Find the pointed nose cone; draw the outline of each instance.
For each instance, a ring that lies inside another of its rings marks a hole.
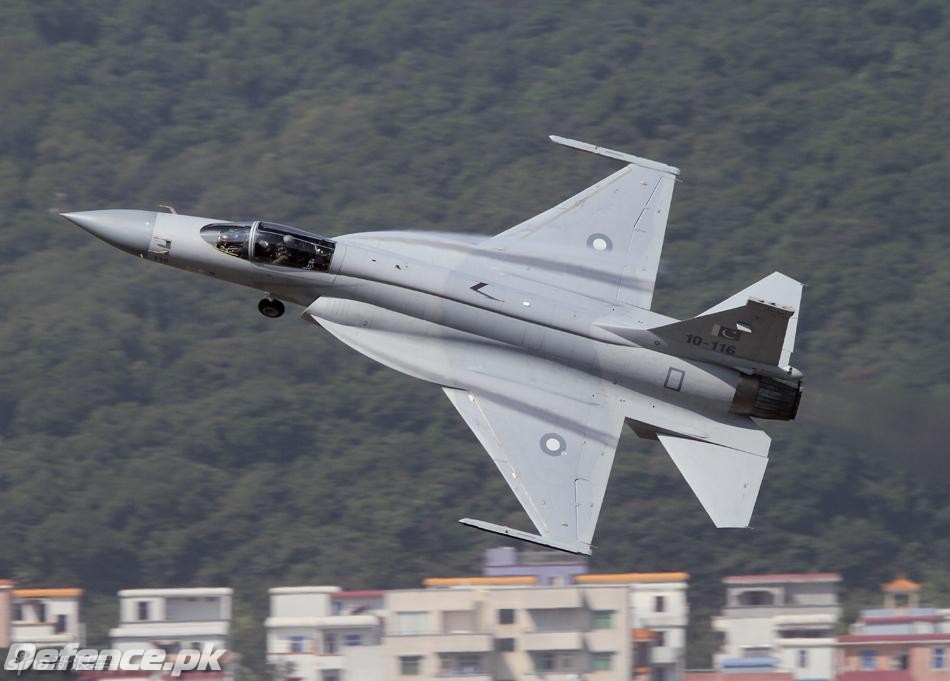
[[[134,255],[139,255],[147,252],[156,220],[157,213],[153,211],[129,210],[98,210],[61,214],[61,216],[102,240],[119,249]]]

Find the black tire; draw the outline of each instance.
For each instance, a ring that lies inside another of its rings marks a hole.
[[[284,314],[285,308],[284,304],[281,301],[274,299],[273,300],[265,298],[258,302],[258,309],[261,314],[269,318],[279,318]]]

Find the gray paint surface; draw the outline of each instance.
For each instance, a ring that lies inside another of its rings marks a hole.
[[[337,238],[327,271],[316,269],[304,252],[327,242],[289,228],[283,240],[264,239],[260,225],[149,211],[110,210],[63,214],[66,218],[114,246],[144,258],[265,291],[274,298],[304,306],[303,318],[326,329],[342,342],[386,366],[440,386],[491,457],[535,526],[536,534],[466,517],[461,523],[574,553],[589,554],[621,429],[627,422],[639,436],[660,439],[717,527],[748,526],[767,461],[770,439],[750,416],[793,419],[800,394],[800,372],[789,366],[801,297],[802,284],[776,272],[693,319],[680,322],[650,310],[677,168],[576,141],[552,137],[556,143],[624,162],[624,167],[568,200],[494,237],[404,231],[359,233]],[[230,250],[209,231],[217,224],[233,224],[247,242]],[[287,253],[301,254],[291,267]]]

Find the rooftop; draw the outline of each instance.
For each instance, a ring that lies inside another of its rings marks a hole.
[[[908,634],[870,634],[842,635],[837,638],[839,645],[849,645],[873,643],[902,643],[933,642],[937,641],[950,643],[950,632],[946,633]]]
[[[901,576],[881,586],[886,591],[918,591],[921,585],[903,576]]]
[[[40,588],[36,589],[13,589],[13,596],[16,598],[80,598],[83,593],[82,589],[74,588]]]
[[[339,591],[332,594],[332,599],[353,599],[376,598],[382,598],[385,594],[385,590],[350,590],[348,591]]]
[[[331,594],[335,595],[341,591],[340,587],[336,586],[294,586],[292,587],[274,587],[269,589],[269,593],[273,595],[292,594]]]
[[[727,584],[765,583],[798,582],[825,583],[837,583],[842,581],[841,575],[837,573],[819,573],[787,573],[769,574],[735,575],[724,577],[723,582]]]
[[[919,622],[938,622],[942,621],[942,617],[937,614],[932,614],[914,615],[909,614],[905,615],[869,616],[860,618],[863,624],[895,624]]]
[[[876,671],[847,671],[838,675],[837,681],[913,681],[913,676],[908,670],[878,670]]]
[[[132,589],[120,590],[117,595],[121,598],[138,597],[138,598],[161,597],[198,597],[231,596],[233,592],[231,588],[162,588],[158,589]]]
[[[659,572],[657,573],[610,573],[577,575],[574,579],[575,584],[601,584],[634,583],[685,582],[689,580],[689,574],[685,572]]]
[[[537,578],[533,576],[511,576],[509,577],[463,577],[441,578],[427,578],[422,582],[425,587],[481,586],[532,586],[537,584]]]

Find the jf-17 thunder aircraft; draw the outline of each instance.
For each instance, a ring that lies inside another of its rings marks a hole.
[[[793,420],[800,402],[802,373],[790,365],[803,285],[776,271],[693,318],[681,321],[650,310],[677,168],[586,143],[552,136],[555,143],[623,162],[624,167],[566,201],[493,237],[419,231],[376,231],[329,238],[295,227],[264,221],[239,222],[143,210],[99,210],[62,214],[65,218],[117,248],[145,259],[261,290],[260,313],[272,318],[284,314],[284,301],[304,306],[303,316],[357,351],[391,368],[439,386],[483,445],[534,524],[537,534],[465,517],[461,524],[569,552],[589,555],[618,441],[625,422],[640,438],[659,439],[717,527],[747,527],[766,467],[771,438],[752,419]]]

